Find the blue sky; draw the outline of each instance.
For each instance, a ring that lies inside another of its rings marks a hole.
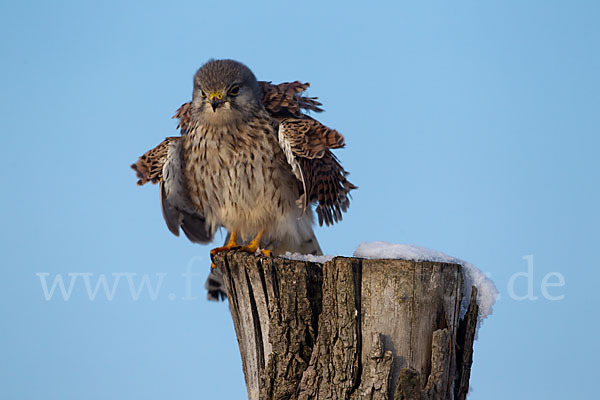
[[[565,399],[576,389],[580,398],[594,398],[598,352],[596,345],[599,269],[595,250],[598,241],[600,88],[600,6],[595,2],[532,1],[345,2],[139,2],[29,1],[0,3],[0,128],[3,150],[0,246],[0,397],[4,399],[98,399],[245,398],[245,390],[236,340],[227,305],[206,302],[202,284],[208,269],[208,246],[198,246],[170,234],[161,218],[157,187],[137,187],[129,166],[142,153],[177,131],[171,116],[180,104],[190,99],[194,71],[209,58],[235,58],[247,64],[262,81],[311,81],[310,95],[319,96],[327,111],[318,118],[346,135],[347,148],[337,153],[359,188],[342,224],[316,231],[326,253],[350,255],[359,242],[378,240],[423,245],[469,261],[490,274],[501,294],[493,315],[485,321],[475,347],[471,399]],[[77,273],[71,297],[64,301],[58,289],[47,302],[41,282],[61,275],[69,285],[69,273]],[[85,293],[85,278],[94,283],[103,273],[111,284],[120,277],[112,301],[101,290],[92,302]],[[144,289],[135,301],[128,284],[137,288],[145,274],[157,290],[155,299]],[[188,268],[194,275],[189,288],[183,275]],[[520,300],[530,287],[536,300]],[[526,272],[532,259],[530,280],[515,273]]]

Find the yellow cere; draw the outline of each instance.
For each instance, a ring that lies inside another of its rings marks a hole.
[[[212,92],[209,96],[209,100],[213,100],[211,99],[216,98],[219,100],[221,100],[223,99],[223,95],[219,92]]]

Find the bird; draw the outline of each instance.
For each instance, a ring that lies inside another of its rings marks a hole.
[[[148,182],[159,183],[162,214],[169,230],[178,237],[180,228],[191,242],[205,244],[211,242],[217,230],[222,227],[228,232],[225,245],[211,250],[211,255],[232,249],[239,249],[252,253],[259,251],[265,256],[278,256],[287,252],[304,254],[323,255],[313,230],[314,219],[312,207],[314,203],[319,225],[330,225],[339,221],[349,205],[350,191],[358,188],[347,179],[347,173],[331,150],[345,147],[345,138],[337,131],[322,124],[307,113],[323,111],[317,98],[303,95],[309,84],[295,81],[275,85],[268,81],[259,81],[247,66],[238,61],[226,59],[210,59],[194,74],[192,100],[179,108],[174,117],[179,120],[180,136],[168,137],[157,146],[145,153],[131,166],[137,174],[139,186]],[[226,295],[221,271],[212,267],[206,285],[209,300],[223,299]]]

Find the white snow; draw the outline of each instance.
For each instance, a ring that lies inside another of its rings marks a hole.
[[[483,321],[488,315],[492,314],[494,304],[498,295],[498,291],[493,282],[481,271],[473,265],[469,263],[438,251],[415,245],[409,244],[397,244],[381,242],[364,242],[358,245],[354,253],[355,257],[371,259],[401,259],[419,261],[429,261],[460,264],[463,268],[464,283],[463,298],[461,302],[461,310],[460,317],[463,318],[467,310],[470,300],[472,289],[472,285],[478,289],[477,300],[479,307],[477,330],[480,327]]]
[[[286,252],[285,254],[280,256],[280,257],[292,260],[301,261],[305,261],[319,263],[323,264],[324,263],[332,260],[336,256],[330,255],[326,255],[318,256],[307,254],[294,253]]]

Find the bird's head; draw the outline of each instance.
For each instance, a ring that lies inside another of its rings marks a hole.
[[[194,77],[194,85],[192,105],[192,115],[201,121],[213,124],[228,123],[234,122],[240,119],[249,119],[254,111],[262,106],[261,101],[260,88],[254,75],[250,69],[241,63],[233,60],[210,60],[197,71]]]

